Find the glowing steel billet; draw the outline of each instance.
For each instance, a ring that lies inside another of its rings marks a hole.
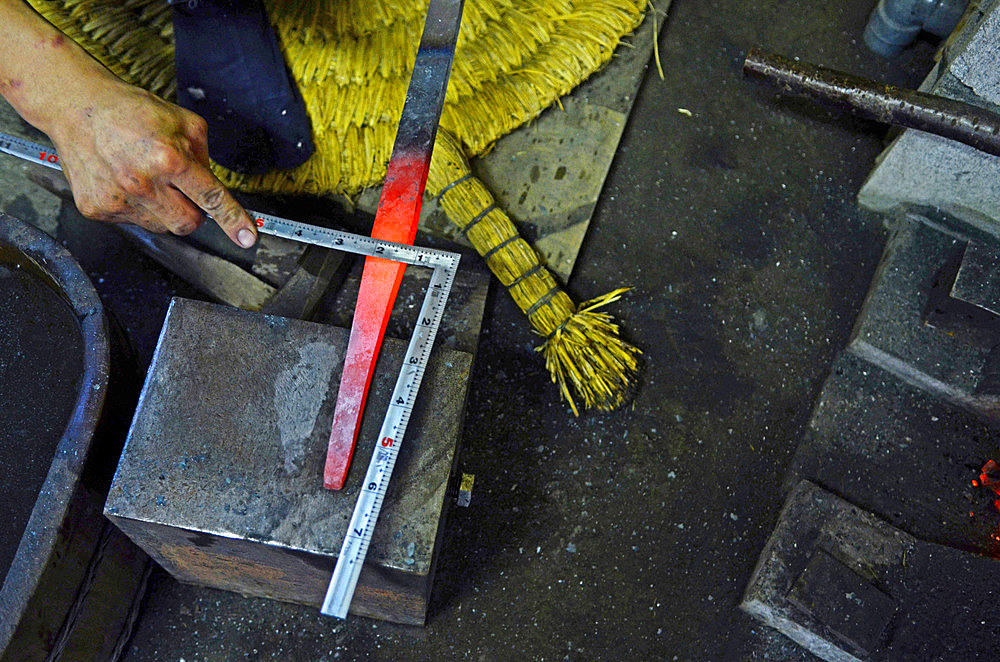
[[[416,233],[427,175],[459,30],[463,0],[432,0],[429,5],[423,33],[409,85],[371,237],[411,245]],[[365,264],[340,385],[324,472],[324,487],[340,490],[344,484],[357,437],[368,389],[388,321],[405,268],[404,264],[368,257]]]

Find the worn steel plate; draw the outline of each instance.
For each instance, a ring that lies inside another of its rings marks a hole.
[[[176,298],[170,308],[105,511],[113,521],[178,579],[224,589],[318,606],[325,590],[406,348],[403,341],[387,338],[372,383],[356,456],[344,490],[336,492],[322,488],[322,470],[348,335],[348,330]],[[351,611],[404,622],[422,623],[432,574],[434,551],[460,430],[472,355],[439,347],[431,357]]]

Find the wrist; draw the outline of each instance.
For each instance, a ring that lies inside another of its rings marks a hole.
[[[97,99],[103,86],[118,79],[78,45],[46,21],[20,0],[0,0],[0,24],[10,31],[0,43],[0,93],[26,121],[49,135],[77,119],[74,114]]]
[[[86,125],[96,108],[107,100],[116,97],[115,88],[124,84],[98,63],[89,59],[73,64],[63,63],[57,70],[61,74],[54,79],[44,76],[36,80],[37,89],[35,99],[22,115],[27,121],[56,141]]]

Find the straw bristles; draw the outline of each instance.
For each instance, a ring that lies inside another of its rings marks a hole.
[[[30,3],[42,16],[83,47],[118,76],[165,98],[173,97],[175,90],[171,10],[167,3],[153,0],[126,0],[122,2],[110,2],[106,0],[74,0],[61,3],[44,0],[35,0]]]
[[[519,234],[506,213],[496,205],[493,196],[478,179],[469,176],[470,168],[455,139],[445,131],[439,131],[428,179],[428,191],[438,195],[442,207],[484,259],[491,270],[528,318],[535,332],[546,339],[538,349],[545,357],[547,367],[562,396],[577,415],[576,396],[582,400],[585,407],[608,411],[622,405],[631,394],[638,368],[639,350],[620,338],[619,329],[609,314],[593,312],[598,308],[619,300],[627,288],[620,289],[588,302],[577,308],[540,261],[537,253]]]
[[[619,328],[608,314],[593,312],[598,308],[617,301],[629,288],[622,288],[583,303],[573,315],[553,332],[537,350],[543,353],[553,381],[576,414],[578,414],[572,395],[573,391],[580,396],[586,407],[609,411],[623,405],[631,395],[639,366],[640,350],[622,340],[619,335]]]
[[[466,156],[484,154],[497,139],[536,117],[609,60],[617,44],[640,23],[649,0],[467,0],[428,185],[431,194],[448,189],[441,201],[447,214],[470,240],[546,342],[540,348],[561,392],[576,413],[575,393],[587,408],[612,409],[625,401],[634,377],[639,351],[619,338],[618,328],[606,314],[593,312],[596,307],[619,299],[621,289],[577,309],[503,211],[480,181],[470,176]],[[217,174],[230,187],[249,192],[353,195],[383,180],[426,12],[427,0],[265,0],[312,123],[317,152],[299,168],[256,176],[241,175],[216,167]],[[169,99],[174,93],[172,34],[169,5],[161,0],[28,0],[39,12],[121,77]]]
[[[249,192],[343,194],[350,196],[382,182],[421,31],[427,0],[313,0],[305,2],[270,0],[267,4],[293,74],[304,96],[318,148],[316,155],[298,168],[253,177],[218,171],[228,185]],[[472,156],[481,154],[500,137],[537,116],[609,60],[620,39],[638,25],[648,4],[647,0],[468,0],[465,4],[461,34],[441,122]],[[123,78],[169,99],[174,93],[170,8],[161,0],[28,0],[38,11]]]

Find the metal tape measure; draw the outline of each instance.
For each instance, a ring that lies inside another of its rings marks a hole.
[[[460,255],[450,252],[395,243],[296,222],[273,215],[247,210],[260,232],[292,240],[357,254],[431,268],[432,273],[413,334],[409,342],[369,466],[320,612],[341,618],[346,617],[373,534],[404,433],[409,420],[458,267]],[[47,147],[0,132],[0,152],[61,171],[58,155]]]

